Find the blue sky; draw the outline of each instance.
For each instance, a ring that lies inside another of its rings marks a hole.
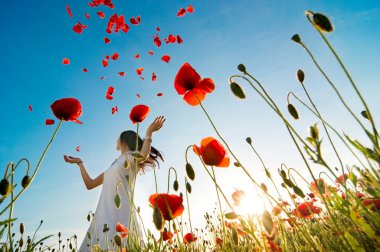
[[[123,130],[136,129],[129,119],[129,111],[135,105],[142,103],[151,107],[151,112],[140,128],[143,132],[156,116],[163,115],[168,119],[161,131],[153,136],[153,145],[164,153],[165,161],[158,170],[159,190],[166,191],[168,167],[176,167],[180,177],[180,190],[184,189],[184,151],[189,144],[199,144],[203,137],[216,135],[200,108],[188,106],[176,92],[173,85],[175,75],[183,63],[189,62],[203,78],[211,77],[216,85],[215,91],[206,97],[204,105],[223,135],[256,177],[258,181],[267,182],[259,163],[245,142],[246,136],[251,136],[271,171],[275,173],[282,162],[303,172],[305,168],[281,122],[253,90],[243,83],[248,97],[245,101],[238,100],[231,94],[227,80],[230,75],[238,73],[236,66],[241,62],[262,82],[282,109],[286,111],[286,93],[292,90],[304,98],[301,88],[295,78],[296,69],[303,68],[306,74],[306,84],[321,111],[336,127],[359,139],[365,137],[317,71],[302,48],[289,40],[297,32],[309,46],[357,113],[362,110],[361,104],[340,68],[317,33],[306,20],[303,12],[308,9],[328,14],[336,29],[328,36],[347,66],[368,102],[375,117],[380,114],[379,92],[380,40],[380,4],[376,1],[289,1],[256,1],[251,0],[233,1],[220,0],[210,1],[151,1],[114,1],[116,8],[112,10],[105,7],[90,8],[85,1],[0,1],[0,14],[2,59],[0,65],[2,92],[1,99],[2,122],[0,126],[0,166],[4,168],[8,162],[27,157],[34,168],[55,128],[44,124],[46,118],[54,118],[49,105],[62,97],[74,97],[82,101],[83,115],[79,118],[84,124],[67,123],[63,124],[32,185],[21,197],[14,210],[14,216],[26,224],[27,232],[33,232],[42,218],[45,222],[39,235],[63,233],[65,238],[77,233],[80,240],[88,229],[87,212],[95,210],[101,187],[87,192],[77,167],[64,162],[63,155],[68,154],[81,157],[93,178],[106,169],[120,153],[115,150],[116,139]],[[190,198],[193,220],[199,228],[204,226],[203,213],[212,211],[216,198],[213,185],[192,152],[189,157],[197,173]],[[141,15],[141,25],[131,27],[130,32],[108,35],[112,42],[106,46],[103,41],[107,20],[112,13],[124,14],[126,18]],[[217,177],[228,195],[236,188],[254,191],[248,181],[236,167],[217,170]],[[152,213],[147,199],[154,190],[153,171],[138,178],[136,190],[136,204],[142,207],[142,214],[148,221]],[[152,43],[157,25],[161,28],[160,38],[178,34],[184,39],[184,44],[164,44],[159,49]],[[294,126],[306,137],[308,126],[318,121],[296,103],[302,118]],[[120,54],[119,61],[110,61],[108,68],[102,68],[101,59],[116,52]],[[190,4],[194,6],[195,12],[180,18],[176,17],[177,10]],[[77,21],[89,26],[80,36],[71,30]],[[104,98],[109,85],[115,86],[114,100],[110,101]],[[144,82],[137,76],[135,70],[144,66]],[[74,17],[70,19],[65,10],[66,4],[70,4]],[[165,53],[172,57],[170,63],[164,63],[160,59]],[[326,155],[336,163],[330,148],[326,145]],[[24,167],[17,172],[16,181],[20,181],[24,174]],[[95,14],[99,10],[104,11],[106,18],[102,20]],[[341,148],[346,164],[353,161]],[[71,65],[61,65],[64,57],[70,58]],[[113,116],[110,109],[117,104],[119,112]],[[157,75],[156,83],[150,80],[153,70]],[[125,78],[118,75],[118,71],[126,71]],[[85,12],[92,16],[88,21],[84,16]],[[154,50],[154,56],[148,56],[148,50]],[[74,150],[77,145],[81,148],[79,154]],[[89,69],[88,73],[81,72],[83,67]],[[153,228],[152,222],[146,221],[148,227]],[[32,113],[28,109],[29,103],[33,108]],[[139,52],[140,59],[133,58]],[[162,91],[163,97],[155,96]]]

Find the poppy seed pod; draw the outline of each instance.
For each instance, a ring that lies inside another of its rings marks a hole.
[[[246,97],[244,89],[238,84],[235,82],[231,82],[230,87],[231,90],[234,95],[240,99],[245,99]]]
[[[246,141],[248,144],[252,144],[252,140],[251,137],[247,137],[246,140]]]
[[[178,191],[179,185],[178,181],[176,179],[173,184],[173,189],[176,191]]]
[[[119,234],[115,234],[113,238],[113,239],[117,246],[121,247],[122,246],[122,242],[121,238]]]
[[[262,222],[264,226],[264,227],[268,233],[269,234],[271,234],[273,229],[273,221],[270,213],[266,210],[265,210],[262,216]]]
[[[294,34],[291,38],[291,40],[297,43],[300,43],[301,41],[301,39],[299,35],[298,34]]]
[[[268,190],[266,185],[263,183],[261,183],[261,187],[264,192],[267,193]]]
[[[294,193],[303,198],[305,198],[305,194],[303,192],[298,186],[294,186],[293,189]]]
[[[90,221],[90,214],[87,215],[87,220]]]
[[[186,189],[188,193],[191,193],[192,192],[192,188],[190,184],[190,183],[187,182],[186,185]]]
[[[283,179],[287,177],[286,174],[286,172],[285,171],[281,169],[280,172],[279,170],[280,175]]]
[[[297,78],[300,83],[303,83],[305,78],[305,74],[304,73],[300,68],[297,72]]]
[[[189,179],[194,180],[195,178],[195,172],[193,168],[190,163],[187,163],[185,169],[186,167],[186,173]]]
[[[25,229],[24,226],[24,224],[22,223],[20,223],[20,233],[23,234]]]
[[[369,114],[367,110],[365,110],[361,112],[361,115],[365,118],[369,120]]]
[[[165,223],[164,222],[163,216],[161,211],[157,206],[155,207],[154,208],[153,217],[153,221],[155,226],[157,230],[162,230],[162,227],[163,229]]]
[[[24,244],[24,242],[23,238],[20,238],[19,245],[20,249]]]
[[[31,180],[29,176],[27,175],[25,175],[22,180],[21,184],[23,188],[25,188],[29,185]]]
[[[5,178],[0,181],[0,193],[2,196],[6,196],[10,191],[11,189],[10,184],[8,180],[8,179]]]
[[[246,68],[243,64],[239,64],[237,68],[238,68],[238,70],[244,73],[246,72]]]
[[[299,119],[299,115],[296,109],[293,105],[289,103],[288,106],[288,111],[292,116],[293,118],[297,120]]]
[[[329,32],[328,33],[333,31],[333,27],[328,17],[320,13],[314,13],[312,19],[313,17],[313,22],[316,27],[321,31],[325,32]]]

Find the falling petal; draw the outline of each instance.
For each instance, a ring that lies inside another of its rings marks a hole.
[[[145,69],[143,68],[138,68],[136,71],[138,75],[141,75],[143,70]]]
[[[82,71],[87,73],[88,72],[87,68],[83,68],[83,70]]]
[[[192,5],[189,5],[187,8],[187,12],[192,13],[194,12],[194,9]]]
[[[45,123],[46,125],[50,125],[54,124],[54,120],[52,119],[46,119]]]
[[[117,60],[119,58],[119,54],[118,53],[114,53],[111,57],[112,60]]]
[[[80,152],[80,146],[77,146],[76,149],[77,152]]]
[[[160,32],[158,31],[160,31],[160,27],[156,27],[156,31]]]
[[[176,41],[176,37],[174,35],[170,34],[168,37],[167,41],[169,41],[166,43],[175,43]]]
[[[136,96],[139,98],[141,98],[140,94],[137,93]]]
[[[161,41],[157,33],[154,37],[154,42],[158,48],[159,47],[161,46]]]
[[[32,106],[30,104],[28,107],[29,111],[33,112],[32,111]]]
[[[111,100],[113,99],[113,96],[108,94],[106,94],[106,99]]]
[[[154,71],[152,74],[152,81],[156,81],[157,77]]]
[[[102,80],[104,80],[106,78],[103,76],[99,78]]]
[[[141,18],[139,15],[136,19],[135,17],[130,18],[130,21],[132,25],[136,25],[140,24],[141,20]]]
[[[112,95],[113,94],[115,89],[114,88],[113,86],[109,86],[108,91],[107,89],[107,94]]]
[[[106,16],[105,15],[102,11],[98,11],[97,13],[100,18],[102,19]]]
[[[177,16],[179,17],[183,17],[186,13],[186,10],[183,8],[182,8],[177,12]]]
[[[77,22],[76,26],[75,24],[74,27],[72,29],[73,31],[79,34],[80,34],[84,31],[82,30],[88,28],[88,26],[86,25],[80,24],[82,23]]]
[[[183,43],[183,39],[178,35],[177,36],[177,43],[179,44]]]
[[[113,116],[117,111],[118,113],[118,108],[116,105],[114,108],[113,106],[111,110],[112,114]]]
[[[105,37],[104,38],[104,42],[107,44],[109,44],[111,41],[109,38]]]
[[[109,55],[106,55],[105,58],[108,59],[109,59]]]
[[[102,61],[103,67],[109,66],[108,65],[108,60],[104,59]]]
[[[67,12],[71,19],[73,17],[69,4],[67,4],[66,7]]]
[[[153,51],[150,50],[148,51],[149,55],[153,55]]]
[[[119,72],[118,74],[123,77],[126,75],[125,72]]]
[[[163,95],[164,94],[160,92],[160,93],[157,94],[158,97],[159,95],[159,97]]]
[[[67,58],[63,58],[62,64],[66,65],[70,64],[70,60]]]
[[[135,57],[136,59],[140,58],[140,54],[136,54]]]
[[[167,63],[169,63],[169,62],[171,58],[169,55],[166,55],[162,56],[161,60]]]
[[[90,15],[87,13],[86,12],[85,17],[88,19],[90,19]]]

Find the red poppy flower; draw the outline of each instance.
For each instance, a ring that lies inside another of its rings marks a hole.
[[[71,19],[73,17],[69,4],[67,4],[66,7],[67,12]]]
[[[87,68],[83,68],[82,71],[84,72],[88,72]]]
[[[104,38],[104,42],[107,44],[109,44],[111,41],[109,38],[105,37]]]
[[[115,228],[115,231],[119,233],[120,233],[121,238],[123,239],[129,236],[128,235],[129,232],[127,227],[123,225],[118,222]]]
[[[77,146],[76,149],[77,152],[80,152],[80,146]]]
[[[117,60],[119,58],[119,54],[118,53],[114,53],[111,57],[112,60]]]
[[[201,79],[201,77],[189,63],[185,63],[180,69],[175,77],[174,86],[178,94],[184,95],[183,99],[190,105],[195,106],[199,104],[199,101],[203,101],[207,93],[211,93],[215,88],[215,86],[211,78],[207,78]]]
[[[152,74],[152,81],[156,81],[157,77],[154,71]]]
[[[173,233],[168,231],[165,231],[165,230],[161,232],[163,242],[164,241],[171,240],[173,237]]]
[[[70,60],[67,58],[63,58],[62,63],[62,64],[66,65],[70,64]]]
[[[233,193],[232,194],[232,198],[234,202],[235,205],[238,206],[239,206],[241,201],[245,198],[245,192],[242,190],[237,190]]]
[[[153,55],[153,51],[150,50],[148,51],[149,55]]]
[[[54,124],[54,120],[52,119],[46,119],[45,123],[46,125],[50,125]]]
[[[304,218],[311,218],[313,214],[318,214],[320,213],[322,209],[321,208],[314,205],[313,204],[312,202],[305,202],[303,203],[298,205],[297,207],[298,208],[293,211],[294,215]]]
[[[82,108],[81,104],[77,99],[73,98],[62,98],[64,99],[57,100],[50,106],[54,114],[59,120],[70,121],[71,121],[82,124],[77,118],[82,115]]]
[[[86,12],[85,17],[88,19],[90,19],[90,15],[87,13]]]
[[[102,11],[98,11],[97,13],[100,18],[102,19],[106,16],[105,15]]]
[[[30,105],[28,105],[28,108],[31,113],[32,111],[32,106]]]
[[[123,77],[126,75],[125,72],[119,72],[118,74]]]
[[[230,159],[228,156],[226,151],[222,145],[217,140],[212,137],[207,137],[202,139],[200,148],[199,146],[193,145],[193,150],[197,155],[201,156],[206,165],[208,165],[220,167],[228,167],[230,163]]]
[[[171,58],[169,55],[166,55],[162,56],[161,60],[167,63],[169,63],[169,62]]]
[[[143,68],[138,68],[136,71],[138,75],[141,75],[143,70],[145,69]]]
[[[183,39],[178,35],[177,36],[177,43],[179,44],[183,43]]]
[[[157,96],[159,96],[159,97],[163,95],[163,93],[158,93]]]
[[[118,113],[118,108],[116,105],[114,108],[113,106],[111,110],[112,114],[113,116],[117,111]]]
[[[138,105],[135,105],[137,106],[133,107],[130,113],[130,119],[132,120],[133,124],[142,122],[146,117],[148,114],[150,110],[151,109],[147,106],[142,104]]]
[[[158,35],[157,33],[153,38],[155,39],[153,40],[157,47],[160,47],[161,45],[161,41]]]
[[[340,184],[344,184],[348,178],[348,175],[346,174],[342,174],[342,175],[338,177],[335,181],[335,183],[337,183],[339,187],[339,183]]]
[[[140,54],[136,54],[135,57],[136,59],[140,58]]]
[[[172,194],[160,193],[156,193],[158,194],[154,194],[149,197],[149,201],[152,205],[154,207],[158,207],[162,213],[164,219],[167,220],[171,220],[181,215],[183,215],[182,214],[184,210],[184,206],[182,205],[183,199],[182,197]]]
[[[186,12],[185,8],[181,8],[177,13],[178,18],[179,17],[183,17],[186,13]]]
[[[217,245],[221,245],[223,243],[223,239],[222,239],[218,237],[215,238],[215,242]]]
[[[187,233],[183,238],[183,240],[186,244],[190,244],[191,242],[195,242],[197,239],[197,237],[193,236],[195,235],[191,233]]]
[[[75,24],[74,27],[72,29],[73,31],[79,34],[80,34],[84,31],[82,30],[88,28],[88,26],[86,25],[80,24],[82,23],[77,22],[76,26]]]
[[[130,18],[130,21],[132,25],[136,25],[140,24],[141,20],[141,17],[139,16],[138,15],[136,19],[135,17]]]
[[[363,205],[366,206],[371,206],[370,210],[375,211],[380,210],[380,199],[371,198],[369,199],[364,199],[363,201]]]
[[[194,12],[194,9],[192,5],[189,5],[187,8],[187,12],[192,13]]]
[[[107,67],[108,65],[108,60],[107,59],[103,59],[102,62],[103,67]]]

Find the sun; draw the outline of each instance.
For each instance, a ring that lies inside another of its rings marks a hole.
[[[245,194],[245,195],[241,200],[239,206],[236,207],[240,214],[244,216],[253,215],[261,215],[265,210],[265,206],[263,198],[260,195],[256,194]]]

